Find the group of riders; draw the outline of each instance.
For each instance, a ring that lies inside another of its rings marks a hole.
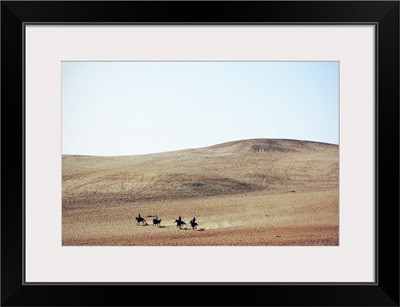
[[[142,217],[140,212],[136,218],[137,224],[143,223],[141,224],[147,225],[147,224],[146,220]],[[181,216],[179,216],[178,219],[174,220],[177,225],[177,227],[181,229],[181,227],[187,224],[182,220]],[[161,226],[161,219],[158,218],[158,215],[156,215],[153,220],[153,225],[158,225],[160,228]],[[197,228],[198,225],[194,216],[192,220],[190,220],[190,224],[193,230]]]

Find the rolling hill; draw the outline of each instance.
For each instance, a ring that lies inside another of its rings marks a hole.
[[[179,214],[198,215],[200,219],[216,220],[208,225],[203,222],[204,230],[218,230],[217,224],[234,231],[242,228],[247,222],[240,221],[239,213],[258,219],[260,215],[269,216],[266,212],[275,212],[276,222],[271,218],[268,224],[259,221],[250,227],[284,227],[292,229],[299,227],[329,227],[333,229],[328,241],[307,241],[310,245],[328,244],[338,244],[339,145],[306,141],[279,139],[250,139],[224,143],[207,147],[144,155],[107,157],[94,156],[62,155],[62,173],[63,245],[135,245],[139,244],[150,245],[255,245],[272,244],[258,238],[242,242],[242,235],[236,234],[236,241],[229,235],[224,239],[201,234],[206,240],[199,238],[198,242],[165,238],[157,240],[150,235],[154,230],[146,233],[143,229],[131,228],[133,214],[140,212],[167,217],[169,229],[157,229],[166,232],[174,230],[173,221]],[[284,244],[304,245],[306,241],[294,238]],[[119,221],[126,227],[118,233]],[[227,216],[221,218],[221,211]],[[111,231],[111,224],[117,230]],[[291,207],[296,214],[291,213]],[[87,218],[84,222],[82,216]]]

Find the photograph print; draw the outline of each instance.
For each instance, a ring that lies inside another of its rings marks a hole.
[[[246,61],[150,62],[64,61],[62,68],[62,246],[339,246],[339,62],[333,61],[280,62]]]

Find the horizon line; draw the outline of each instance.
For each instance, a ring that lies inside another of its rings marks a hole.
[[[316,143],[330,145],[339,146],[339,144],[319,141],[307,140],[301,139],[279,138],[251,138],[249,139],[240,139],[218,143],[206,146],[186,148],[182,149],[178,149],[165,151],[148,153],[138,154],[133,154],[111,155],[103,155],[81,154],[66,154],[62,153],[62,156],[73,156],[96,157],[125,157],[140,156],[151,155],[176,152],[189,150],[193,150],[209,148],[215,146],[244,141],[259,140],[270,140],[293,141],[298,141],[303,142]]]

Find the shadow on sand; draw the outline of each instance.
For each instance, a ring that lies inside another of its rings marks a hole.
[[[194,229],[187,227],[179,229],[181,230],[185,230],[200,231],[205,231],[205,229],[203,228],[198,229]]]

